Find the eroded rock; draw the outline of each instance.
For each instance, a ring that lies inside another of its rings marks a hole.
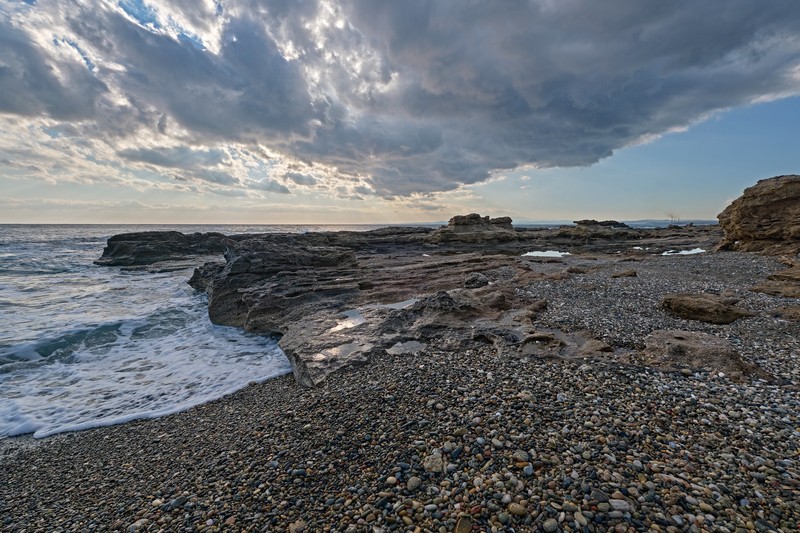
[[[450,219],[447,226],[438,229],[427,237],[427,241],[431,243],[443,243],[454,242],[477,243],[511,241],[517,240],[518,236],[512,225],[512,219],[508,217],[491,218],[487,216],[482,217],[478,214],[473,213],[466,215],[455,216]]]
[[[185,234],[175,231],[157,231],[120,234],[109,238],[101,257],[94,263],[106,266],[123,266],[146,265],[166,261],[181,259],[189,255],[204,255],[215,254],[222,255],[233,243],[232,239],[220,233],[203,233]]]
[[[795,254],[800,253],[800,175],[785,175],[762,180],[755,185],[746,189],[742,195],[731,203],[718,217],[719,222],[725,233],[724,239],[720,244],[719,249],[779,254],[784,253]]]
[[[752,312],[736,306],[730,299],[711,294],[683,294],[671,294],[664,297],[661,304],[663,308],[672,314],[688,320],[695,320],[715,324],[729,324],[742,317],[755,316]]]
[[[767,280],[753,287],[752,291],[760,292],[771,295],[792,298],[800,298],[800,264],[780,271],[767,277]]]
[[[675,330],[656,330],[645,338],[645,348],[642,354],[644,363],[663,370],[678,371],[682,369],[700,369],[716,373],[722,372],[725,376],[738,381],[751,377],[771,379],[769,374],[757,366],[742,359],[734,348],[727,340],[706,333]]]

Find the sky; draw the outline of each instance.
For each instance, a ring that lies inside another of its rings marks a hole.
[[[81,0],[0,0],[0,223],[390,223],[440,221],[469,212],[531,220],[680,218],[711,219],[758,179],[800,172],[800,3],[795,0],[679,0],[668,2],[629,0],[426,0]]]

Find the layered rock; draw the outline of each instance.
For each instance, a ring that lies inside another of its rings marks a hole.
[[[768,276],[766,280],[753,287],[752,290],[776,296],[780,296],[790,298],[800,298],[800,265],[797,265],[777,272]]]
[[[127,266],[144,265],[167,261],[182,259],[189,255],[221,254],[234,243],[232,239],[220,233],[203,233],[185,234],[175,231],[157,231],[120,234],[109,238],[102,255],[95,263],[100,265],[115,266]]]
[[[112,238],[100,262],[106,264],[138,265],[213,253],[221,259],[198,267],[189,283],[209,295],[209,316],[214,323],[241,327],[253,333],[280,336],[279,344],[291,362],[297,382],[308,387],[321,383],[333,372],[368,361],[378,352],[402,357],[421,351],[431,343],[457,352],[485,342],[495,346],[498,356],[571,358],[576,357],[609,357],[614,348],[588,334],[567,333],[536,327],[536,316],[547,308],[547,302],[519,289],[533,282],[559,282],[592,269],[573,267],[559,270],[543,267],[521,253],[535,249],[559,249],[576,253],[618,250],[653,242],[652,246],[693,246],[717,237],[714,228],[645,231],[599,225],[572,228],[568,231],[605,236],[597,239],[562,235],[562,230],[514,230],[509,219],[470,215],[453,218],[447,228],[385,228],[370,232],[331,232],[288,234],[184,236],[170,232],[124,235]]]
[[[664,297],[662,301],[662,307],[669,312],[681,318],[700,321],[715,324],[729,324],[742,317],[755,316],[751,311],[735,306],[739,299],[733,299],[711,294],[671,294]]]
[[[512,225],[512,219],[508,217],[491,218],[487,216],[482,217],[478,214],[473,213],[467,215],[455,216],[449,220],[448,225],[433,232],[426,240],[431,243],[449,243],[453,242],[476,243],[497,242],[517,240],[518,236]]]
[[[731,203],[718,217],[719,222],[725,233],[725,237],[720,245],[720,249],[778,254],[800,254],[800,175],[785,175],[762,180],[755,185],[746,189],[742,195]]]

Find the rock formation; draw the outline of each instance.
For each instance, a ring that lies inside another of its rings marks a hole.
[[[195,255],[222,254],[227,248],[233,244],[233,240],[220,233],[203,233],[185,234],[175,231],[158,231],[121,234],[109,238],[102,255],[95,263],[100,265],[131,266],[152,264],[158,262],[181,259],[189,255]]]
[[[433,232],[426,240],[431,243],[444,243],[453,242],[476,243],[497,242],[517,240],[518,236],[512,225],[512,219],[508,217],[491,218],[487,216],[482,217],[478,214],[473,213],[467,215],[455,216],[449,220],[448,225]]]
[[[631,227],[624,223],[614,220],[598,221],[594,219],[582,219],[573,222],[578,226],[601,227],[629,229]]]
[[[725,233],[725,237],[718,249],[779,254],[800,254],[800,175],[785,175],[762,180],[755,185],[746,189],[742,195],[731,203],[718,217],[719,222]]]
[[[110,239],[99,263],[106,265],[140,265],[213,254],[218,258],[197,268],[189,284],[209,295],[209,316],[214,323],[241,327],[253,333],[280,336],[279,345],[290,360],[297,382],[308,387],[322,382],[333,372],[365,362],[380,352],[403,358],[434,344],[456,352],[489,343],[501,357],[613,357],[613,347],[587,334],[542,329],[533,322],[547,307],[546,301],[519,288],[536,282],[559,282],[594,270],[585,266],[553,269],[521,254],[533,250],[560,249],[574,254],[612,252],[646,246],[657,252],[662,248],[693,247],[719,239],[715,228],[640,230],[602,226],[514,230],[510,218],[488,218],[475,214],[453,218],[445,228],[386,228],[365,232],[325,232],[302,234],[186,235],[170,232],[119,235]]]
[[[768,276],[767,280],[753,287],[752,290],[776,296],[781,296],[789,298],[800,298],[800,264],[792,267],[782,270]]]
[[[662,308],[681,318],[716,324],[729,324],[740,318],[748,316],[755,316],[752,312],[738,307],[734,304],[739,300],[711,294],[671,294],[664,297],[662,301]]]
[[[646,347],[642,354],[645,363],[651,366],[672,371],[701,369],[715,373],[721,372],[737,382],[751,376],[763,379],[771,379],[770,375],[755,365],[743,361],[735,349],[728,341],[706,333],[675,330],[658,330],[651,333],[645,340]]]

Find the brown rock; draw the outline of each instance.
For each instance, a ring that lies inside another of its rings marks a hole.
[[[469,533],[472,529],[472,523],[471,519],[467,516],[461,516],[457,521],[455,526],[454,533]]]
[[[716,295],[708,294],[683,294],[672,294],[665,296],[662,302],[662,307],[669,312],[681,318],[717,324],[729,324],[742,317],[755,316],[753,312],[732,305],[729,300]]]
[[[600,352],[607,353],[614,351],[613,347],[607,343],[601,340],[593,339],[589,339],[582,345],[579,351],[579,355],[584,355],[586,356],[593,355]]]
[[[769,314],[774,317],[784,320],[791,321],[800,322],[800,306],[785,306],[771,310]]]
[[[732,345],[726,340],[706,333],[675,330],[658,330],[651,333],[645,340],[646,347],[642,354],[645,364],[665,370],[677,371],[689,367],[695,369],[703,369],[715,372],[722,372],[731,379],[738,380],[748,377],[771,379],[769,374],[754,364],[743,361]]]
[[[612,274],[612,278],[634,277],[637,277],[637,272],[634,270],[628,270],[620,272],[619,272]]]
[[[447,226],[440,228],[429,235],[426,240],[431,243],[463,242],[468,243],[499,242],[517,240],[518,236],[512,225],[512,219],[508,217],[491,218],[487,216],[482,217],[478,214],[473,214],[455,216],[450,219]]]
[[[783,270],[769,276],[766,281],[752,288],[753,291],[760,292],[776,296],[795,298],[800,298],[800,266],[795,266]]]
[[[759,181],[756,185],[748,188],[717,217],[725,233],[724,239],[718,247],[722,250],[748,251],[775,254],[785,253],[794,254],[800,253],[800,175],[785,175]]]

